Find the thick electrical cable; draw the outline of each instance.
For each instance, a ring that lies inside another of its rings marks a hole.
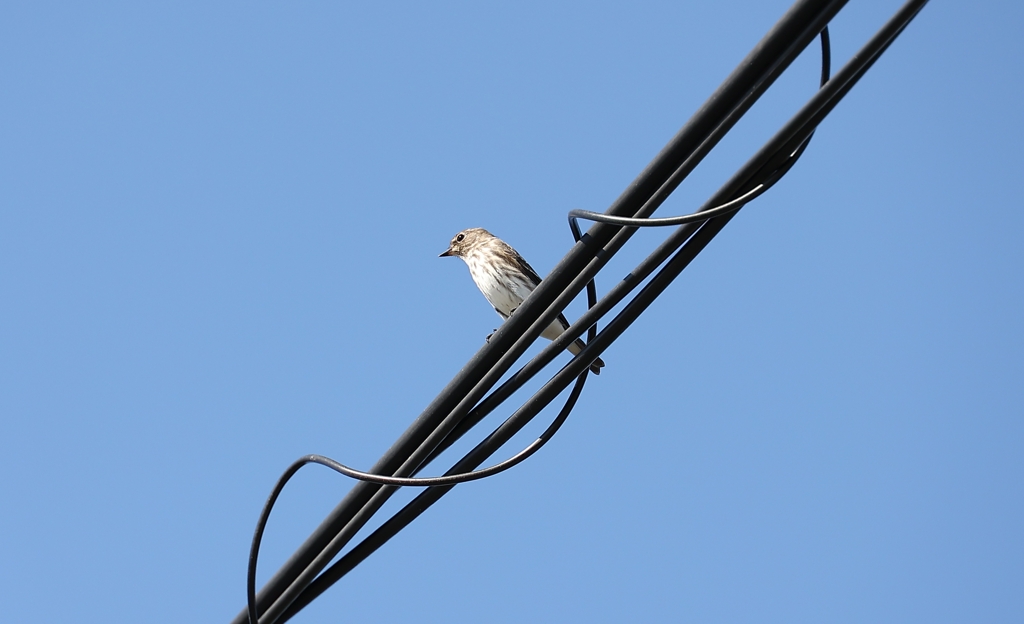
[[[319,463],[365,482],[378,490],[354,489],[257,596],[255,590],[255,550],[244,618],[252,618],[262,602],[267,624],[287,620],[458,483],[494,475],[523,461],[548,442],[571,411],[576,399],[568,400],[557,418],[537,440],[508,460],[479,471],[479,466],[577,377],[580,391],[589,365],[649,305],[740,208],[765,192],[789,170],[806,148],[815,128],[928,0],[910,0],[887,25],[888,38],[878,45],[878,36],[850,61],[860,65],[832,87],[828,97],[811,98],[817,109],[788,131],[793,140],[760,157],[762,164],[747,177],[730,181],[728,194],[716,194],[713,204],[699,212],[679,217],[647,218],[804,46],[794,32],[788,49],[778,48],[779,57],[762,67],[757,57],[774,37],[788,32],[786,20],[801,14],[811,24],[821,22],[823,62],[822,82],[827,81],[828,45],[825,24],[845,2],[813,2],[800,0],[708,101],[724,103],[723,94],[738,98],[713,126],[700,130],[693,123],[708,111],[702,109],[605,214],[572,210],[569,221],[577,244],[514,316],[492,338],[492,343],[480,351],[370,472],[356,471],[321,456],[306,456],[294,464],[281,486],[305,463]],[[442,477],[411,477],[490,411],[558,355],[571,340],[586,332],[589,344],[504,423]],[[628,276],[595,305],[593,277],[637,227],[680,226],[639,268],[644,272]],[[487,392],[569,300],[586,287],[590,306],[572,326],[493,392]],[[312,577],[377,510],[398,485],[429,487],[321,574]],[[603,331],[596,333],[596,322],[612,308],[610,294],[626,296],[672,254],[672,259]],[[690,137],[704,136],[666,178],[655,171],[656,164]],[[728,91],[734,78],[759,65],[762,75],[741,93]],[[579,232],[577,218],[599,222],[586,235]],[[413,451],[398,467],[384,467],[405,454],[405,447]],[[650,195],[639,204],[631,199],[649,191]],[[638,207],[621,214],[630,201]],[[894,29],[888,27],[898,18],[904,21]],[[294,570],[299,576],[281,576],[287,570]],[[425,430],[426,419],[439,417]],[[648,182],[663,179],[651,188]]]

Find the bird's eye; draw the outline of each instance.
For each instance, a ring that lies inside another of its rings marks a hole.
[[[465,237],[465,235],[461,233],[456,236],[456,242],[461,242]]]

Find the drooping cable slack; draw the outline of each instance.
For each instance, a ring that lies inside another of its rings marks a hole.
[[[576,403],[590,365],[653,302],[741,208],[776,183],[802,155],[815,128],[901,32],[928,0],[911,0],[829,81],[826,25],[844,5],[846,0],[798,0],[605,214],[574,210],[569,217],[576,245],[385,454],[368,472],[355,471],[320,456],[305,456],[288,470],[264,509],[250,558],[246,606],[232,622],[238,624],[248,621],[270,624],[288,620],[453,488],[454,484],[498,473],[526,459],[551,438]],[[693,215],[663,219],[648,218],[816,36],[822,35],[824,83],[804,107]],[[259,592],[254,591],[256,553],[267,515],[283,485],[304,463],[321,463],[361,480]],[[443,476],[424,479],[414,476],[555,359],[567,345],[587,332],[588,345]],[[594,277],[640,226],[676,226],[675,230],[623,280],[597,300]],[[535,442],[512,458],[482,471],[479,467],[558,396],[576,381],[559,415]],[[589,309],[560,336],[495,389],[495,387],[550,322],[585,288]],[[331,565],[332,561],[401,485],[428,487]],[[599,333],[596,323],[639,287],[639,291]],[[597,221],[585,234],[579,231],[577,219]]]

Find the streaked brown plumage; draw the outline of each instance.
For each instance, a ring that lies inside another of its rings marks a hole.
[[[485,297],[503,319],[508,319],[525,299],[541,281],[540,277],[515,249],[482,228],[471,228],[460,232],[453,237],[448,248],[440,257],[454,256],[463,259],[469,268],[472,278]],[[552,341],[562,334],[569,326],[567,319],[561,313],[540,335]],[[586,344],[580,338],[566,348],[573,354],[578,354]],[[595,359],[590,368],[593,373],[598,374],[605,363],[600,359]]]

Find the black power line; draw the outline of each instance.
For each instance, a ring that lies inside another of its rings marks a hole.
[[[249,611],[258,612],[261,624],[285,622],[461,481],[481,476],[475,470],[573,382],[575,386],[557,418],[534,444],[512,459],[487,470],[489,474],[523,460],[553,434],[568,415],[580,393],[590,364],[645,310],[743,206],[779,180],[801,155],[816,127],[918,13],[928,0],[909,0],[832,79],[827,81],[827,24],[845,4],[845,0],[798,0],[658,155],[604,214],[575,211],[569,216],[577,244],[406,431],[367,474],[353,471],[321,456],[307,456],[297,461],[281,479],[266,507],[255,538],[249,577],[249,607],[233,619],[233,624],[249,621]],[[396,490],[395,486],[361,480],[259,592],[255,592],[255,554],[267,513],[287,479],[304,463],[321,463],[363,479],[411,478],[553,360],[572,341],[588,331],[588,345],[497,428],[448,471],[448,479],[421,481],[417,485],[432,485],[334,563],[328,565]],[[666,220],[647,219],[818,34],[823,38],[823,88],[697,212],[701,214]],[[625,279],[598,301],[592,279],[629,239],[638,226],[675,225],[680,226]],[[572,326],[494,391],[490,391],[547,326],[586,287],[590,307]],[[652,275],[649,280],[600,333],[595,323]],[[598,222],[582,235],[575,224],[578,217]]]

